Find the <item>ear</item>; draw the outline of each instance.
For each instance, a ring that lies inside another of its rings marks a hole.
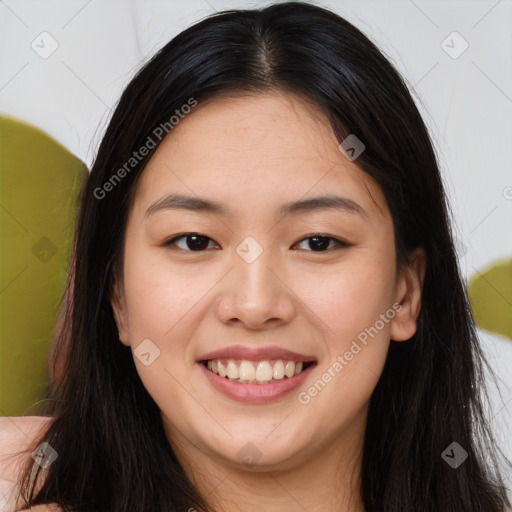
[[[113,275],[110,296],[112,308],[114,313],[114,317],[119,333],[119,338],[122,343],[127,346],[130,346],[130,342],[129,335],[127,317],[127,311],[125,299],[124,286],[122,279],[118,277],[118,273],[114,270]]]
[[[416,333],[417,327],[417,321],[421,308],[421,298],[426,269],[426,253],[423,247],[419,247],[412,251],[409,256],[409,262],[402,270],[398,278],[395,301],[402,306],[397,312],[391,323],[391,340],[396,341],[407,341]]]

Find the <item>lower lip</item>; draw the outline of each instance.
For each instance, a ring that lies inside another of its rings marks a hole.
[[[213,387],[226,396],[241,402],[250,403],[269,403],[279,399],[287,395],[302,384],[308,377],[315,364],[311,365],[298,375],[290,378],[285,378],[276,382],[267,384],[248,384],[240,383],[218,375],[207,369],[204,364],[199,363],[203,371]]]

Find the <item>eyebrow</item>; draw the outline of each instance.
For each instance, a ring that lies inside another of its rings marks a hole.
[[[327,210],[337,210],[360,215],[368,219],[366,211],[357,203],[350,199],[344,197],[333,195],[319,196],[287,203],[283,204],[278,210],[279,216],[284,217],[293,214],[306,213],[314,211]],[[160,199],[151,205],[145,212],[145,218],[159,211],[171,209],[182,209],[224,216],[228,216],[233,213],[226,205],[209,199],[178,194],[170,194]]]

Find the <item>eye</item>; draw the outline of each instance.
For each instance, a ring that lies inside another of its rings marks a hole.
[[[185,234],[177,236],[170,240],[164,243],[165,247],[173,245],[177,245],[177,241],[181,239],[185,239],[185,247],[177,247],[186,251],[201,251],[208,248],[208,241],[214,241],[206,236],[199,233],[185,233]]]
[[[348,243],[333,237],[332,237],[319,233],[303,238],[299,243],[294,245],[299,245],[306,242],[311,249],[312,247],[312,252],[327,252],[326,249],[328,250],[337,248],[350,247],[351,244]],[[335,246],[328,247],[332,241]]]
[[[213,242],[213,240],[205,235],[198,233],[184,233],[186,234],[179,235],[164,243],[165,247],[174,245],[183,250],[191,252],[199,252],[208,249],[209,241]],[[324,252],[336,248],[350,247],[351,244],[330,236],[319,233],[304,238],[294,245],[294,246],[307,243],[312,252]],[[184,246],[179,247],[178,242],[183,239],[184,241]],[[332,241],[333,246],[330,245]]]

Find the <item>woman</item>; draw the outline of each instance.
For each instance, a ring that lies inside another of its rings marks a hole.
[[[18,510],[55,503],[64,511],[307,511],[403,512],[420,511],[503,512],[508,504],[493,442],[482,412],[482,356],[449,229],[450,218],[438,167],[428,132],[400,75],[362,32],[332,12],[310,5],[291,2],[256,10],[221,12],[183,31],[154,56],[126,87],[107,130],[83,194],[75,241],[76,255],[73,295],[62,332],[71,331],[63,380],[49,396],[44,427],[27,449]]]

